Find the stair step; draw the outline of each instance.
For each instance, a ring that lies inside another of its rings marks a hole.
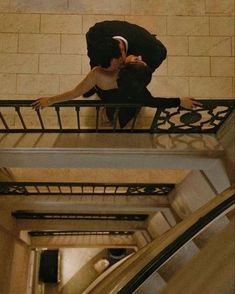
[[[213,237],[200,252],[197,256],[196,256],[187,264],[171,279],[167,285],[161,292],[165,294],[192,293],[234,293],[234,228],[233,224],[229,224],[226,228],[214,236]]]
[[[150,234],[153,239],[158,237],[159,236],[160,236],[171,228],[170,224],[169,223],[163,213],[159,212],[158,212],[151,218],[148,224],[148,230]]]
[[[194,242],[200,249],[204,247],[213,236],[217,234],[225,228],[229,223],[229,219],[225,216],[224,216],[217,220],[216,220],[207,228],[196,237],[194,238]]]
[[[155,294],[163,288],[166,284],[166,283],[163,278],[158,274],[160,273],[155,272],[136,290],[135,290],[134,294]]]
[[[183,267],[192,257],[196,255],[199,251],[198,247],[195,245],[193,241],[190,241],[183,247],[169,260],[158,270],[158,272],[165,281],[169,281],[179,269]]]

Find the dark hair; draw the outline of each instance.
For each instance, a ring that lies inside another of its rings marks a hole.
[[[142,63],[137,63],[132,62],[134,63],[128,63],[123,66],[120,71],[119,74],[117,81],[118,86],[119,90],[129,96],[133,96],[140,95],[141,93],[147,86],[150,82],[152,77],[152,73],[150,67]]]
[[[110,65],[112,59],[115,58],[119,58],[121,55],[121,49],[120,49],[118,40],[111,38],[105,38],[95,44],[95,64],[99,65],[104,68],[108,68]]]

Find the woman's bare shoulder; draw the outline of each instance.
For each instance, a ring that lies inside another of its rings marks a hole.
[[[96,85],[101,87],[102,88],[114,88],[118,87],[116,85],[117,76],[118,72],[110,72],[106,70],[99,66],[95,67],[91,70],[91,75],[93,80]]]
[[[103,70],[100,66],[96,66],[90,70],[92,71],[90,72],[99,73],[103,72]]]
[[[101,75],[100,67],[97,66],[97,67],[92,68],[87,74],[85,78],[85,80],[92,80],[95,84],[97,81],[97,79],[98,81]]]
[[[103,69],[99,66],[95,66],[97,67],[92,68],[90,72],[90,73],[93,77],[97,79],[98,78],[103,74]]]

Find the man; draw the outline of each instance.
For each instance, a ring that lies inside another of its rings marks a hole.
[[[133,55],[145,62],[150,68],[153,73],[160,65],[166,57],[167,51],[164,45],[153,35],[145,29],[135,24],[124,21],[119,21],[115,20],[113,21],[105,21],[97,23],[92,27],[89,30],[86,35],[88,54],[91,67],[99,65],[109,71],[117,70],[125,60],[126,56]]]
[[[151,80],[152,74],[160,65],[165,59],[167,54],[167,50],[163,44],[152,34],[142,27],[125,21],[113,20],[115,21],[105,21],[97,23],[89,29],[86,35],[88,55],[91,67],[100,66],[107,72],[112,72],[121,69],[122,73],[118,80],[118,85],[119,91],[112,97],[105,96],[109,100],[112,98],[120,102],[120,96],[124,97],[133,98],[131,99],[124,98],[129,102],[133,101],[160,107],[166,107],[166,103],[162,106],[163,99],[154,99],[148,91],[146,87]],[[122,128],[135,116],[136,108],[127,108],[119,111],[119,121]],[[112,108],[105,110],[110,121],[112,120],[114,114]],[[93,88],[82,96],[88,97],[96,93],[96,89]],[[174,101],[175,105],[171,105],[171,101],[167,98],[167,103],[169,107],[180,105],[180,99]],[[191,107],[195,102],[187,97],[185,105]],[[104,101],[104,96],[99,92],[99,97]],[[126,66],[127,62],[131,66]]]
[[[95,66],[100,66],[108,71],[114,71],[119,69],[125,62],[126,58],[131,58],[136,60],[132,62],[144,62],[150,69],[153,73],[160,65],[166,57],[167,51],[165,47],[156,37],[140,26],[124,21],[119,21],[115,20],[113,21],[105,21],[97,23],[92,27],[89,30],[86,35],[88,55],[90,59],[90,65],[92,69]],[[96,92],[94,88],[92,90],[84,94],[84,97],[88,97],[92,95]]]

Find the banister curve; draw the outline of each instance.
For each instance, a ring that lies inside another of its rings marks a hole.
[[[136,289],[156,270],[172,256],[177,251],[186,243],[196,236],[198,234],[207,226],[218,218],[232,209],[235,203],[235,188],[230,187],[193,213],[189,217],[178,224],[173,228],[141,249],[135,254],[133,255],[107,276],[93,289],[84,293],[91,294],[123,294],[132,293]]]

